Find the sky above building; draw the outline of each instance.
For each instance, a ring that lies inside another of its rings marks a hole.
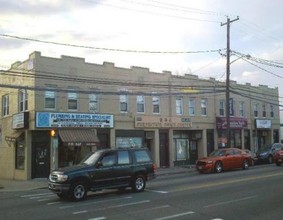
[[[43,56],[60,57],[65,55],[85,58],[86,62],[101,64],[105,61],[115,63],[115,66],[129,68],[133,66],[145,67],[155,72],[170,71],[175,75],[193,74],[206,79],[212,77],[220,81],[226,81],[226,63],[227,29],[227,17],[232,21],[230,29],[230,42],[231,54],[230,79],[236,81],[241,84],[250,83],[255,86],[266,85],[272,88],[279,87],[280,105],[283,105],[283,12],[283,0],[178,0],[174,1],[166,0],[24,0],[1,1],[0,14],[0,69],[8,69],[13,62],[26,60],[33,51],[40,51]],[[252,59],[247,59],[245,55],[249,55]]]

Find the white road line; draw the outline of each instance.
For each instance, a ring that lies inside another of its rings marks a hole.
[[[39,196],[30,197],[28,198],[32,200],[33,199],[37,199],[49,197],[55,197],[55,195],[53,194],[49,195],[45,195]]]
[[[123,204],[119,205],[111,206],[107,208],[118,208],[126,206],[135,205],[139,204],[146,203],[150,202],[150,200],[145,200],[137,202]]]
[[[96,217],[98,218],[87,219],[90,220],[103,220],[107,218],[105,217]]]
[[[87,213],[89,211],[85,210],[83,210],[81,211],[71,213],[75,215],[80,214]]]
[[[54,193],[43,193],[39,194],[32,194],[20,196],[23,198],[33,197],[47,195],[54,195]]]
[[[52,205],[62,203],[59,201],[57,202],[52,202],[46,204],[48,205]]]
[[[152,190],[146,189],[146,191],[159,193],[164,194],[170,193],[168,191],[164,191]]]
[[[190,211],[189,212],[181,213],[173,215],[160,218],[154,219],[157,220],[163,220],[175,218],[187,215],[193,214],[196,212]]]
[[[242,201],[256,198],[259,196],[255,195],[253,196],[245,197],[238,199],[226,201],[212,204],[210,205],[204,206],[204,208],[208,208],[216,206],[229,204]]]
[[[80,207],[90,205],[101,203],[105,203],[119,200],[124,199],[131,199],[132,197],[130,196],[128,197],[119,198],[111,199],[103,200],[91,202],[88,203],[84,202],[80,204],[70,205],[62,206],[58,208],[60,209],[64,209],[76,207]]]

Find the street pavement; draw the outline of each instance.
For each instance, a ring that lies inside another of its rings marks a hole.
[[[0,194],[1,192],[22,191],[26,191],[30,190],[43,188],[47,188],[47,178],[34,178],[36,179],[26,180],[16,180],[4,179],[0,179]],[[156,176],[169,175],[183,173],[195,171],[195,166],[193,165],[189,165],[187,166],[178,166],[167,168],[158,168],[156,172]]]

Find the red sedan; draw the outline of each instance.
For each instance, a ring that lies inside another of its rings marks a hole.
[[[219,173],[223,171],[224,170],[229,170],[242,168],[243,169],[248,169],[251,164],[252,164],[252,160],[251,155],[250,155],[246,153],[242,150],[237,148],[222,148],[224,149],[219,149],[215,150],[207,157],[202,158],[197,161],[196,164],[196,169],[201,173],[214,172]]]

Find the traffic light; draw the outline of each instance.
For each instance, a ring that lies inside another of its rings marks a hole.
[[[55,137],[56,135],[56,130],[52,129],[51,131],[50,129],[50,135],[51,137]]]

